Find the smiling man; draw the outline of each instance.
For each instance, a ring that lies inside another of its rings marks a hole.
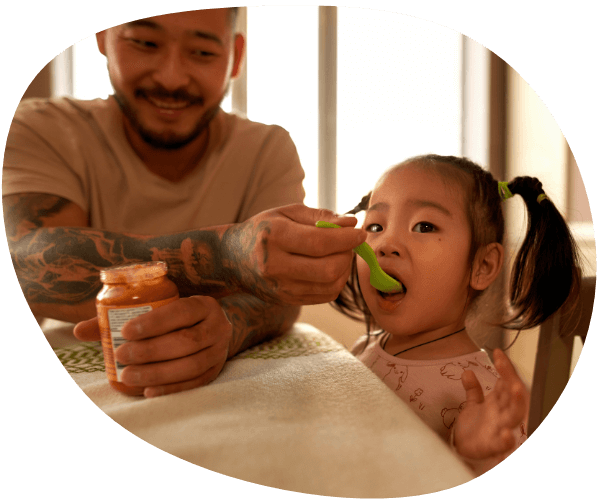
[[[290,135],[279,126],[260,124],[224,111],[219,106],[241,65],[245,38],[234,30],[237,8],[174,13],[131,22],[97,33],[98,48],[106,57],[114,94],[107,99],[84,101],[68,98],[34,99],[20,103],[7,140],[3,174],[3,207],[9,245],[16,273],[34,315],[78,323],[74,333],[81,339],[98,339],[95,298],[101,287],[98,274],[103,267],[158,259],[168,262],[170,278],[177,284],[182,299],[131,320],[122,332],[129,341],[116,350],[117,360],[127,366],[123,373],[124,384],[145,387],[145,396],[166,394],[206,384],[217,376],[228,357],[289,327],[297,317],[299,304],[325,302],[337,296],[350,272],[352,249],[366,238],[358,229],[337,230],[334,238],[313,226],[320,218],[348,227],[356,222],[302,206],[304,173]]]
[[[130,143],[150,168],[156,168],[159,175],[184,176],[194,165],[193,161],[206,146],[208,138],[207,128],[212,119],[219,113],[221,103],[230,86],[231,78],[236,77],[240,69],[244,47],[244,37],[232,30],[236,9],[189,12],[135,21],[98,33],[97,38],[99,49],[107,58],[110,78],[114,91],[114,97],[124,114],[125,132]],[[161,167],[161,158],[156,158],[156,149],[164,151],[176,151],[182,160],[176,162],[178,173],[173,172],[174,154],[162,153],[168,158],[166,168]]]

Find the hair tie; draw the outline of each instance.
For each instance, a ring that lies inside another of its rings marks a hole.
[[[504,201],[508,199],[514,195],[515,194],[511,193],[508,187],[508,182],[500,182],[499,180],[498,185],[498,191],[502,201]]]
[[[541,203],[542,200],[547,199],[547,197],[545,193],[542,193],[537,196],[537,200],[538,204]]]

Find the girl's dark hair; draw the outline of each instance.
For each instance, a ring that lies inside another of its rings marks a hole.
[[[578,297],[581,275],[577,247],[566,222],[553,203],[545,194],[540,180],[530,177],[517,177],[507,184],[510,193],[522,197],[526,205],[528,216],[527,232],[515,260],[511,273],[509,295],[512,313],[510,318],[500,325],[510,329],[528,329],[539,325],[563,306],[573,308]],[[392,168],[397,169],[410,163],[435,173],[462,185],[465,196],[465,208],[472,235],[469,258],[473,261],[479,249],[495,242],[502,244],[504,236],[504,218],[501,204],[503,199],[499,193],[498,183],[490,173],[468,159],[454,156],[424,155],[411,158]],[[368,333],[374,325],[373,318],[361,294],[355,258],[350,277],[345,287],[332,305],[346,315],[357,320],[365,320]],[[355,214],[368,208],[370,193],[349,213]],[[470,298],[471,303],[482,293],[472,290]]]

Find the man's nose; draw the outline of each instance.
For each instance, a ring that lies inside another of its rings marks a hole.
[[[153,74],[153,79],[160,85],[167,90],[172,91],[185,87],[190,83],[190,78],[185,60],[180,52],[177,48],[173,47],[165,52]]]

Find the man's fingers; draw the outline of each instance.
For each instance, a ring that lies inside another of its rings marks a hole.
[[[314,225],[311,226],[307,225],[296,224],[285,228],[285,233],[277,238],[278,247],[282,250],[293,255],[304,255],[312,257],[322,257],[347,252],[358,246],[365,241],[367,236],[366,232],[360,229],[349,227],[335,229],[327,228],[318,228]]]
[[[363,230],[354,228],[357,222],[355,217],[338,216],[327,210],[309,208],[302,205],[291,205],[278,210],[285,218],[276,219],[272,220],[272,230],[278,245],[283,251],[296,255],[304,255],[316,257],[320,257],[348,251],[366,241],[366,234]],[[320,220],[327,221],[341,226],[341,229],[329,229],[317,228],[316,223]]]
[[[184,382],[145,388],[144,395],[147,398],[151,398],[164,395],[185,391],[202,386],[204,386],[215,380],[219,374],[221,370],[218,365],[213,367],[198,377]]]
[[[122,373],[122,380],[126,385],[148,387],[165,385],[186,382],[204,375],[208,370],[215,366],[222,366],[226,360],[223,354],[222,359],[219,353],[221,350],[216,347],[210,347],[186,357],[156,363],[126,366]]]
[[[80,322],[75,325],[73,332],[74,336],[78,339],[82,341],[100,341],[100,332],[97,317],[84,321]]]
[[[321,209],[311,208],[301,204],[294,204],[279,208],[278,211],[288,218],[300,224],[306,225],[314,227],[317,222],[321,220],[339,225],[343,227],[354,227],[358,221],[354,216],[338,215],[331,211],[326,209]]]
[[[210,297],[197,295],[176,300],[161,307],[154,309],[127,322],[123,327],[121,333],[124,338],[128,340],[138,340],[150,338],[174,331],[190,327],[205,319],[215,307],[219,307],[218,302]]]

